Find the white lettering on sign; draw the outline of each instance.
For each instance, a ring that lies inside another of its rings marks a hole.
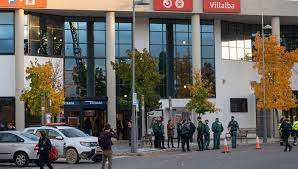
[[[8,0],[8,3],[11,4],[16,4],[16,0]]]
[[[184,0],[176,0],[175,4],[177,8],[183,8],[185,3],[184,4]]]
[[[164,0],[163,2],[163,6],[166,8],[171,8],[172,6],[172,0]]]
[[[228,2],[210,2],[209,4],[211,8],[220,9],[235,9],[235,4],[232,4]]]
[[[26,5],[35,5],[35,0],[26,0]]]

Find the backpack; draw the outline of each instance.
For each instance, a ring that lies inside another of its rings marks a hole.
[[[101,134],[100,135],[98,139],[99,146],[102,148],[105,147],[109,147],[110,146],[109,142],[106,138],[104,134],[104,132]]]
[[[58,151],[56,147],[52,146],[49,151],[49,160],[52,161],[56,161],[58,158]]]

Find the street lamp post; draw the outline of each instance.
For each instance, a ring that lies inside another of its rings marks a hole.
[[[135,9],[136,5],[150,5],[150,3],[145,0],[141,0],[139,1],[133,0],[133,4],[132,8],[133,12],[133,24],[132,43],[132,122],[131,141],[132,139],[131,151],[132,153],[136,153],[137,151],[137,137],[136,114],[136,109],[134,101],[137,98],[133,97],[136,95],[135,92],[135,27],[136,13]]]
[[[266,88],[265,81],[266,83],[265,76],[265,45],[264,47],[265,43],[264,41],[265,35],[265,30],[270,30],[273,28],[269,25],[264,26],[264,16],[262,12],[262,67],[263,85],[262,84],[263,92],[263,110],[262,108],[264,121],[263,132],[263,143],[267,143],[267,120],[266,103]]]

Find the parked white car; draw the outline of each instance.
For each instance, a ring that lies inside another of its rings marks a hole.
[[[39,136],[40,131],[45,131],[51,142],[58,150],[59,158],[66,158],[67,163],[74,164],[78,163],[80,159],[85,159],[92,160],[95,162],[100,162],[102,159],[102,151],[98,144],[98,138],[90,136],[75,128],[66,126],[41,126],[39,127],[30,127],[25,129],[24,132],[31,133]]]
[[[38,159],[37,152],[35,148],[38,142],[39,138],[34,135],[27,133],[23,133],[16,131],[0,131],[0,162],[14,162],[18,167],[22,167],[27,166],[29,162],[39,162],[37,161]]]

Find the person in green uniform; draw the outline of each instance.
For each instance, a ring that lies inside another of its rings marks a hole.
[[[229,129],[232,140],[232,148],[236,148],[237,142],[237,132],[239,128],[239,127],[238,123],[235,119],[233,115],[231,118],[231,120],[228,125],[228,129]]]
[[[220,149],[220,138],[222,131],[223,133],[223,128],[222,124],[219,120],[219,118],[216,118],[215,122],[213,122],[212,127],[213,134],[214,138],[214,145],[213,149]]]
[[[208,124],[210,122],[207,120],[205,120],[205,122],[204,126],[205,124],[204,129],[204,146],[205,150],[209,150],[210,138],[210,128]]]

